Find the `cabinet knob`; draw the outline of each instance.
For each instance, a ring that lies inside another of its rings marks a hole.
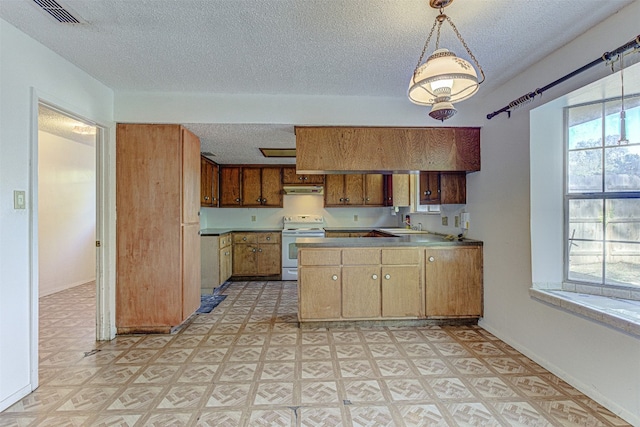
[[[270,235],[269,237],[268,235],[266,238],[267,241],[270,241],[271,239]]]
[[[340,198],[339,201],[342,202],[344,201],[344,198]]]
[[[261,247],[259,250],[258,248],[258,252],[262,252],[262,251]]]
[[[388,280],[391,278],[390,274],[387,274],[383,277]]]
[[[348,198],[346,198],[345,201],[348,202],[351,200]]]
[[[298,179],[298,180],[302,180],[305,178],[303,176],[299,176]]]
[[[260,202],[263,200],[260,198],[259,198],[255,201]]]
[[[262,201],[264,203],[268,202],[267,201],[267,199],[263,198]]]
[[[377,280],[378,279],[378,275],[377,274],[373,274],[372,277],[373,280]]]
[[[429,190],[428,190],[423,193],[426,195],[431,195],[431,191]]]
[[[252,252],[254,252],[255,254],[256,250],[255,247],[254,249],[253,247]]]
[[[431,256],[428,258],[429,262],[434,262],[435,260],[436,259],[432,256]]]
[[[246,235],[245,237],[242,238],[243,241],[246,241],[247,239]]]
[[[210,197],[206,196],[203,198],[208,201],[210,199],[208,198]]]
[[[240,198],[236,198],[235,201],[239,203],[240,202]]]
[[[225,251],[225,256],[228,256],[229,254],[228,250],[226,253]]]
[[[308,178],[309,177],[305,176],[304,175],[303,180],[308,180]]]
[[[336,281],[338,280],[338,276],[337,275],[333,275],[332,278],[332,280]]]

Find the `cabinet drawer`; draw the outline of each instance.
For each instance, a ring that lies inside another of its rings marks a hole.
[[[281,233],[277,233],[273,232],[275,233],[257,233],[257,242],[260,243],[280,243],[281,241]]]
[[[392,249],[382,249],[382,264],[391,265],[412,265],[420,263],[421,255],[421,249],[406,248],[408,249],[397,248]]]
[[[257,242],[257,233],[233,233],[233,243],[237,243],[256,244]]]
[[[326,250],[320,249],[305,249],[298,252],[299,261],[300,265],[326,265],[328,266],[333,265],[337,266],[340,265],[340,251],[335,249],[330,249]]]
[[[342,260],[344,265],[378,265],[380,262],[380,249],[342,249]]]

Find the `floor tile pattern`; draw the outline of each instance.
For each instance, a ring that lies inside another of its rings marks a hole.
[[[0,414],[0,426],[216,426],[285,426],[289,427],[350,426],[624,426],[630,425],[481,328],[473,326],[298,328],[296,321],[297,299],[296,282],[233,282],[221,291],[228,297],[210,313],[195,315],[173,335],[122,335],[109,342],[95,342],[95,288],[90,283],[40,299],[40,388]]]

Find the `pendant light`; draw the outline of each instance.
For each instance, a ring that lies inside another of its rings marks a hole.
[[[479,86],[485,79],[483,70],[452,21],[444,12],[444,8],[451,4],[454,0],[430,0],[430,6],[439,10],[439,14],[435,19],[409,84],[408,96],[412,103],[433,107],[429,114],[432,118],[443,121],[453,116],[456,112],[453,103],[467,99],[477,92]],[[464,59],[458,57],[448,49],[440,48],[440,36],[442,24],[446,21],[450,25],[459,40],[477,67],[482,78],[478,82],[478,74],[472,65]],[[426,62],[422,62],[436,27],[437,32],[434,52],[427,58]]]

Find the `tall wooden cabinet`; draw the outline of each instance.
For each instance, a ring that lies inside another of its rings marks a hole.
[[[199,234],[200,184],[200,142],[194,134],[177,125],[118,124],[116,138],[116,209],[117,213],[116,284],[116,325],[118,333],[168,333],[193,313],[200,306],[200,238]]]

